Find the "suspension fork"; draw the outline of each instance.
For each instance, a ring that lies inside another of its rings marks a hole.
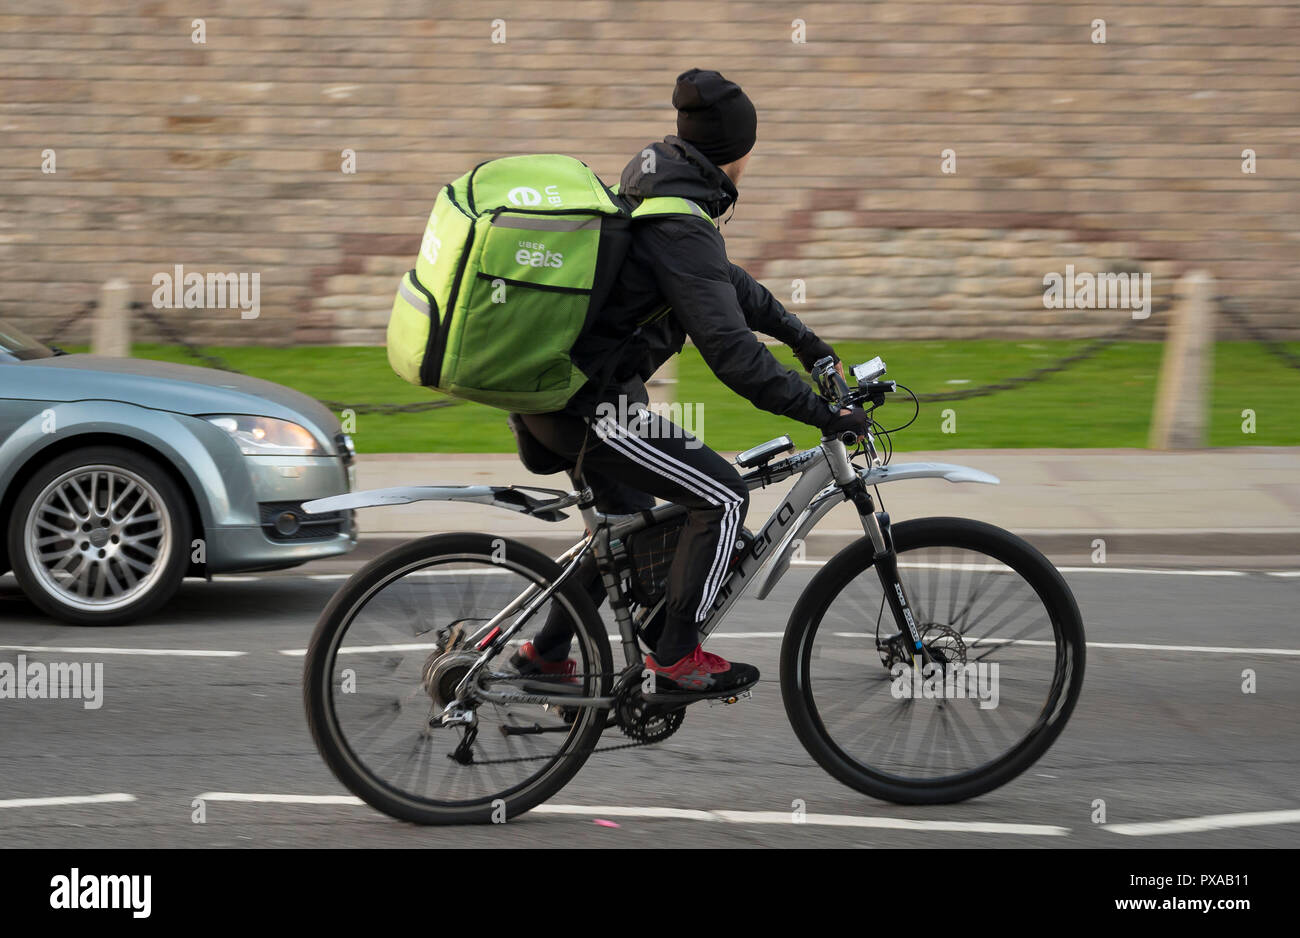
[[[889,516],[885,511],[876,511],[874,502],[864,482],[860,478],[849,484],[847,493],[858,510],[861,522],[873,548],[873,564],[899,632],[909,637],[914,658],[919,654],[923,664],[932,661],[929,651],[924,647],[906,590],[900,578]]]

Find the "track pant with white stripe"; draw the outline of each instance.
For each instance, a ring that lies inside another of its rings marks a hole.
[[[691,652],[698,643],[697,624],[705,618],[726,575],[732,548],[741,530],[748,504],[748,491],[734,466],[677,425],[649,411],[634,411],[616,417],[604,415],[592,419],[582,469],[602,511],[618,512],[601,490],[605,479],[686,507],[688,514],[669,573],[666,589],[667,619],[655,649],[656,661],[670,665]],[[576,460],[588,427],[581,418],[561,413],[522,416],[527,429],[547,448],[569,460]],[[539,643],[549,644],[557,636],[538,635]],[[635,510],[645,506],[639,504],[623,510]]]

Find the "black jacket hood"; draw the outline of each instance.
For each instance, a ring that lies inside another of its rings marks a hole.
[[[671,134],[663,140],[649,145],[629,161],[621,176],[619,193],[639,201],[644,198],[671,196],[690,199],[700,205],[715,219],[721,217],[736,201],[738,194],[734,183],[693,145]],[[647,172],[644,167],[649,157],[641,155],[647,148],[654,154],[654,172]]]

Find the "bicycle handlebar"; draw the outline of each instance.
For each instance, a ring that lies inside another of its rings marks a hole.
[[[842,409],[861,405],[868,401],[873,408],[884,405],[884,394],[892,393],[896,388],[896,382],[878,380],[886,371],[885,363],[879,357],[852,367],[851,371],[858,386],[851,389],[836,367],[836,360],[831,356],[827,356],[814,363],[811,374],[820,395],[832,406]]]

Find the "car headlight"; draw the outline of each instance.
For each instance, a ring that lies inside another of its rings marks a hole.
[[[244,454],[251,455],[325,455],[325,452],[313,435],[305,428],[293,422],[267,417],[244,415],[210,415],[203,418],[232,436]]]

